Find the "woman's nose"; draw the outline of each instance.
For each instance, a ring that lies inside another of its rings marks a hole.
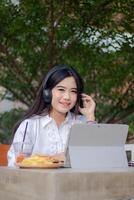
[[[69,92],[65,92],[64,95],[64,99],[70,100],[70,93]]]

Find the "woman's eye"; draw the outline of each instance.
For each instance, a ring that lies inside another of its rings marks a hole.
[[[60,91],[64,91],[65,90],[61,88],[57,89]]]
[[[77,91],[70,91],[73,93],[77,93]]]

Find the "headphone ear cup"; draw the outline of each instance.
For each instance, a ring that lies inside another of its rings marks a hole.
[[[52,100],[52,93],[50,89],[44,89],[43,92],[43,98],[46,104],[50,104]]]

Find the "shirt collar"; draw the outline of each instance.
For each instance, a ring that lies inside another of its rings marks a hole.
[[[53,120],[49,115],[49,114],[46,115],[41,117],[41,123],[42,127],[44,127]],[[68,123],[71,119],[72,121],[73,115],[73,113],[69,112],[68,113],[66,117],[64,122],[62,123]]]
[[[70,121],[71,119],[72,121],[73,116],[74,115],[70,112],[69,111],[65,119],[64,123],[66,123]]]
[[[42,127],[45,127],[48,123],[52,121],[52,119],[48,114],[46,115],[41,117],[41,123]]]

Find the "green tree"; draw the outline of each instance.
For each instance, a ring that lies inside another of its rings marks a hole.
[[[14,136],[12,133],[12,129],[17,120],[24,114],[24,111],[20,109],[14,109],[9,112],[7,112],[0,114],[0,143],[11,144],[12,141]]]
[[[129,123],[133,122],[134,106],[134,84],[133,80],[134,70],[134,60],[133,56],[134,50],[134,23],[133,0],[65,0],[61,1],[49,0],[32,0],[26,1],[20,0],[18,4],[14,4],[9,0],[1,0],[0,7],[0,57],[1,61],[0,68],[0,84],[7,89],[6,92],[11,92],[13,100],[18,99],[27,106],[31,105],[40,81],[48,69],[55,63],[66,63],[76,67],[84,78],[87,92],[93,95],[97,103],[97,120],[112,123],[120,122]]]

